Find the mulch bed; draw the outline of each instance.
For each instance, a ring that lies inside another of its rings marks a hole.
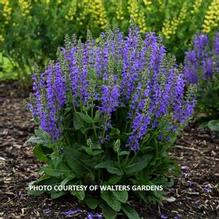
[[[0,83],[0,167],[0,218],[86,218],[87,212],[86,208],[82,206],[72,197],[66,197],[55,200],[51,200],[48,196],[32,197],[28,196],[26,190],[27,184],[37,178],[40,164],[34,157],[32,153],[32,146],[24,143],[32,134],[34,129],[34,125],[30,114],[25,108],[25,101],[28,95],[17,87],[16,81],[12,83]],[[143,206],[134,200],[133,205],[143,218],[189,218],[194,219],[198,218],[215,219],[219,217],[219,138],[208,130],[201,128],[193,124],[188,127],[172,152],[173,155],[182,168],[182,173],[176,182],[173,188],[168,191],[167,199],[164,201],[163,206],[154,205],[150,206]]]

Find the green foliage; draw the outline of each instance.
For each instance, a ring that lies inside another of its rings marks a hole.
[[[200,81],[199,86],[197,100],[198,98],[198,105],[197,103],[198,110],[197,108],[198,111],[206,114],[206,116],[205,116],[207,120],[219,118],[219,77],[217,72],[215,72],[212,79],[204,80]]]
[[[210,121],[209,121],[207,125],[211,131],[213,131],[219,133],[219,120],[212,120]]]
[[[46,164],[41,169],[43,176],[32,185],[36,185],[84,185],[136,185],[161,185],[165,188],[169,186],[168,178],[177,172],[174,163],[169,157],[166,152],[169,146],[159,142],[149,141],[145,146],[144,151],[136,153],[129,151],[120,144],[122,141],[122,134],[118,136],[109,143],[105,144],[105,147],[99,145],[95,135],[94,130],[87,128],[91,125],[95,125],[96,129],[101,129],[100,122],[103,118],[92,116],[87,113],[76,112],[71,118],[77,118],[77,123],[83,124],[79,126],[75,126],[75,123],[71,122],[71,131],[75,133],[74,138],[68,139],[64,138],[54,144],[47,134],[41,130],[36,130],[35,137],[31,137],[29,141],[36,145],[34,149],[34,153],[37,158]],[[139,218],[138,213],[127,204],[129,199],[130,193],[146,203],[160,201],[162,201],[163,191],[144,191],[138,192],[126,190],[122,191],[98,191],[93,192],[89,191],[69,191],[72,195],[92,209],[101,208],[105,218],[115,218],[118,212],[122,211],[128,218]],[[52,191],[45,191],[50,194],[52,198],[57,198],[65,194],[65,191]],[[42,191],[29,191],[30,194],[37,195],[42,194]],[[111,135],[112,139],[114,135],[112,131]],[[87,139],[88,135],[93,137]],[[87,127],[84,124],[88,125]]]
[[[173,0],[163,1],[158,0],[154,1],[148,0],[123,0],[119,1],[95,0],[86,0],[82,1],[74,0],[67,0],[63,1],[57,0],[37,1],[33,0],[29,1],[25,0],[19,1],[8,0],[0,3],[0,48],[4,56],[10,59],[10,63],[16,69],[18,79],[29,80],[30,74],[33,70],[34,65],[36,62],[41,69],[47,64],[49,59],[54,59],[56,52],[56,48],[63,45],[64,41],[64,37],[67,33],[70,37],[73,33],[79,38],[85,39],[88,28],[94,37],[98,37],[101,32],[107,29],[108,25],[119,27],[125,34],[130,26],[131,20],[138,25],[142,33],[149,31],[153,31],[164,37],[164,41],[169,51],[173,52],[179,60],[182,60],[184,52],[190,44],[192,38],[197,31],[202,31],[205,18],[212,0],[203,1],[195,0],[178,1]]]

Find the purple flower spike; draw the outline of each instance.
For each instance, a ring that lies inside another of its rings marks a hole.
[[[216,55],[219,56],[219,33],[216,33],[214,40],[214,50]]]
[[[117,85],[112,86],[105,86],[105,84],[102,88],[102,104],[99,108],[101,112],[105,113],[110,116],[112,112],[116,110],[116,106],[117,108],[119,104],[119,99],[118,99],[120,94],[119,93],[119,89]]]
[[[202,65],[203,63],[203,75],[205,79],[212,78],[213,74],[213,60],[210,58],[205,59],[207,60],[203,60]]]
[[[199,35],[197,35],[194,40],[194,47],[196,51],[197,57],[200,59],[204,57],[205,56],[206,48],[208,44],[209,41],[207,35],[201,34]]]
[[[216,33],[213,41],[213,45],[211,45],[208,39],[208,36],[203,34],[198,35],[194,38],[193,45],[193,49],[187,52],[186,52],[185,56],[184,67],[184,74],[187,81],[187,83],[194,84],[198,84],[201,80],[206,79],[204,80],[212,79],[214,75],[213,76],[214,72],[218,72],[219,70],[219,33]]]
[[[186,64],[183,73],[180,70],[172,61],[168,63],[168,58],[166,50],[161,41],[154,32],[146,34],[145,39],[142,39],[139,29],[131,27],[126,39],[121,32],[117,31],[106,34],[101,34],[99,40],[89,40],[84,43],[80,41],[73,44],[72,48],[62,49],[63,54],[60,59],[49,65],[47,69],[40,76],[36,75],[33,76],[33,83],[34,99],[31,109],[33,115],[39,122],[41,129],[48,133],[55,142],[64,137],[66,114],[71,118],[75,117],[70,115],[79,112],[85,112],[91,117],[97,115],[96,119],[104,124],[98,124],[102,128],[96,128],[95,139],[103,144],[112,142],[111,130],[115,128],[127,133],[125,135],[124,143],[130,150],[138,151],[149,136],[154,129],[160,129],[163,123],[174,125],[179,128],[190,118],[195,104],[194,97],[191,97],[191,86],[186,83],[196,83],[198,79],[196,63],[200,64],[199,56],[196,50],[188,52],[185,61]],[[201,65],[209,78],[212,73],[212,63],[214,64],[214,59],[210,60],[205,57],[205,61]],[[202,36],[195,39],[195,43],[205,49],[206,45],[206,38]],[[168,135],[161,132],[164,141],[170,141]],[[126,130],[120,130],[125,116],[127,120],[124,125]],[[101,136],[100,140],[97,136]]]

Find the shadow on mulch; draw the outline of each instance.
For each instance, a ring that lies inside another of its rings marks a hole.
[[[20,90],[15,82],[13,83],[0,83],[0,167],[0,218],[66,218],[67,212],[70,218],[86,218],[87,210],[82,206],[73,198],[69,196],[55,200],[52,200],[45,195],[38,197],[31,197],[26,194],[26,185],[38,177],[39,162],[33,157],[31,145],[24,145],[24,143],[33,132],[34,126],[30,113],[25,108],[26,98],[29,94]],[[190,219],[203,218],[214,219],[219,218],[219,155],[219,138],[209,131],[191,124],[186,130],[174,149],[172,151],[172,155],[182,167],[182,174],[173,187],[167,193],[167,199],[162,206],[143,206],[133,201],[133,205],[143,218],[192,218]],[[78,213],[73,211],[79,209]]]

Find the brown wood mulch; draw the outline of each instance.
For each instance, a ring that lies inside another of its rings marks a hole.
[[[0,218],[73,218],[86,218],[87,210],[71,197],[66,197],[56,200],[52,200],[45,195],[38,197],[34,197],[28,196],[26,190],[27,184],[37,178],[38,175],[39,163],[34,157],[32,153],[32,146],[24,143],[33,133],[34,125],[30,114],[25,108],[25,100],[27,96],[19,89],[15,82],[11,83],[0,83]],[[195,125],[191,125],[185,131],[183,135],[172,152],[173,155],[182,168],[182,173],[176,182],[173,188],[168,191],[167,197],[162,206],[152,205],[154,206],[142,206],[137,202],[133,202],[133,205],[143,218],[173,218],[177,219],[182,218],[196,219],[200,218],[213,219],[219,218],[219,137],[207,130],[199,128]]]

